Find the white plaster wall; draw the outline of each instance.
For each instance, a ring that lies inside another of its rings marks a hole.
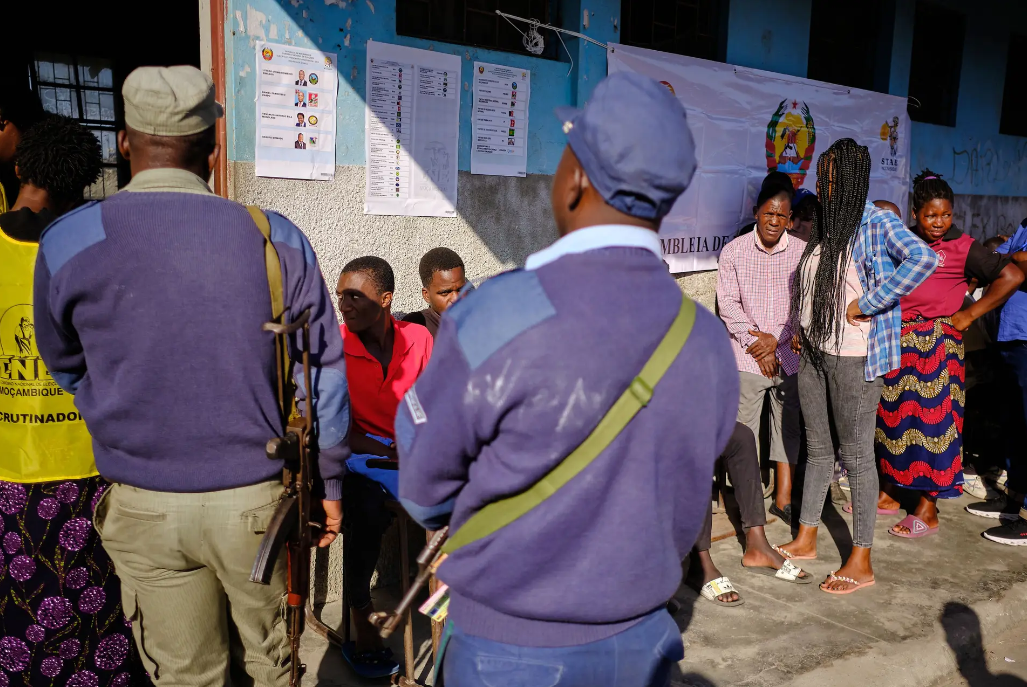
[[[446,246],[458,252],[465,262],[468,277],[477,283],[499,272],[522,265],[527,256],[553,242],[557,237],[550,210],[551,176],[531,175],[525,178],[483,176],[459,173],[458,218],[372,216],[363,214],[364,166],[338,166],[333,182],[313,182],[255,177],[253,163],[235,162],[230,164],[230,181],[233,199],[277,211],[290,218],[307,234],[316,252],[331,293],[343,264],[356,257],[375,254],[389,261],[396,275],[395,312],[407,312],[424,308],[417,270],[420,257],[433,247]],[[714,305],[715,271],[688,275],[676,275],[683,290],[710,309]]]

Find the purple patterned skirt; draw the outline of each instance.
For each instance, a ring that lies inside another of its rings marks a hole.
[[[129,623],[122,612],[119,579],[91,523],[93,509],[107,484],[99,477],[59,482],[20,484],[0,481],[0,513],[2,517],[0,566],[0,687],[27,685],[34,687],[122,687],[151,685],[138,658]]]

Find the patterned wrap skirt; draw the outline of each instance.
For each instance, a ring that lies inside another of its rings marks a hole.
[[[950,317],[928,320],[903,321],[901,333],[901,367],[887,374],[878,411],[875,444],[881,475],[890,482],[901,487],[926,492],[935,498],[955,498],[963,493],[962,436],[965,398],[965,372],[962,334],[952,327]]]
[[[119,580],[91,522],[93,509],[107,485],[100,477],[55,482],[28,484],[0,482],[0,505],[3,566],[0,570],[0,687],[29,685],[33,687],[131,687],[151,685],[139,660],[132,635],[131,623],[123,615]]]

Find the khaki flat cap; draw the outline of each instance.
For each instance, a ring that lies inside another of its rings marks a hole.
[[[167,67],[141,67],[132,71],[125,80],[122,90],[124,99],[125,119],[127,126],[142,133],[159,136],[185,136],[201,132],[214,125],[216,119],[224,116],[223,108],[215,99],[215,89],[211,77],[193,66],[182,65]]]

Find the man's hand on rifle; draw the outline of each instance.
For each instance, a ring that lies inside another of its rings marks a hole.
[[[342,515],[341,501],[337,500],[323,500],[322,503],[326,515],[326,519],[323,532],[317,545],[321,548],[329,546],[336,538],[341,531]]]

